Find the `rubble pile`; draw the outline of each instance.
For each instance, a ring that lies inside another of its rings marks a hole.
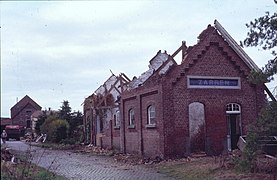
[[[76,151],[76,152],[85,153],[91,153],[95,154],[102,155],[112,156],[114,153],[114,151],[106,148],[106,149],[96,146],[94,146],[90,144],[90,145],[79,147]]]
[[[146,158],[139,155],[130,154],[126,154],[118,153],[113,156],[115,161],[118,162],[126,163],[134,165],[144,164],[148,165],[146,164],[155,164],[159,163],[163,161],[162,158],[158,157],[158,156],[154,158]]]
[[[254,172],[261,173],[272,173],[276,174],[277,172],[277,158],[272,156],[266,155],[259,155],[256,160],[255,163],[255,165]]]

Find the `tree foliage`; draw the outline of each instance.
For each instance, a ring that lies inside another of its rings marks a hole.
[[[269,82],[274,79],[273,77],[276,73],[277,75],[277,58],[275,58],[273,59],[268,61],[268,62],[265,66],[261,71],[256,71],[252,70],[249,75],[248,78],[248,80],[254,84],[261,84]]]
[[[75,132],[81,130],[77,127],[83,124],[83,116],[81,112],[79,111],[76,112],[73,112],[71,116],[71,119],[69,120],[70,128],[69,135],[70,137],[74,137],[79,133]]]
[[[246,24],[247,28],[249,28],[249,31],[246,38],[242,43],[241,41],[241,46],[252,47],[261,46],[263,50],[271,50],[272,55],[276,56],[277,54],[276,47],[277,49],[277,11],[272,13],[268,12],[265,12],[265,15],[261,17],[255,19],[249,23]],[[271,60],[268,61],[268,62],[262,70],[263,71],[257,72],[252,72],[249,77],[250,81],[256,84],[268,82],[272,80],[273,80],[273,75],[277,73],[277,59],[276,57]],[[277,5],[277,4],[277,0],[274,0],[275,4]]]
[[[277,135],[277,102],[270,102],[261,112],[257,120],[251,127],[251,132],[258,132],[260,136],[270,136]]]
[[[255,19],[249,23],[246,24],[247,28],[249,28],[249,32],[247,34],[247,38],[243,41],[243,45],[252,47],[261,46],[263,50],[272,50],[272,55],[277,55],[276,49],[277,41],[277,11],[272,14],[271,13],[267,11],[264,16]]]
[[[36,129],[37,133],[43,133],[47,134],[48,138],[47,139],[52,142],[65,142],[69,141],[80,142],[80,140],[83,136],[82,135],[83,133],[81,125],[83,124],[83,116],[81,112],[79,111],[71,113],[71,108],[68,101],[63,101],[61,108],[58,112],[54,113],[51,110],[48,114],[46,110],[38,119],[38,121],[36,125]]]
[[[61,109],[59,109],[59,117],[62,119],[66,119],[64,120],[70,121],[71,117],[71,108],[69,102],[70,101],[64,100],[62,103]]]
[[[269,136],[276,136],[277,132],[277,102],[268,102],[267,106],[261,111],[257,119],[248,129],[246,140],[246,146],[243,151],[243,155],[241,160],[239,164],[243,167],[244,170],[251,170],[255,165],[255,160],[258,150],[262,148],[261,143],[261,138]],[[277,11],[272,14],[266,11],[265,15],[252,21],[248,24],[245,25],[250,29],[247,35],[248,37],[241,43],[242,47],[244,45],[248,47],[251,46],[261,46],[263,50],[271,50],[271,53],[276,56],[277,54],[276,50],[277,44]],[[268,62],[262,70],[257,72],[253,70],[248,77],[250,81],[255,84],[261,84],[273,80],[273,75],[277,74],[277,57],[272,58],[274,59],[268,61]],[[277,6],[277,0],[274,0],[274,1]]]
[[[47,118],[46,112],[42,112],[44,113],[38,117],[38,120],[35,126],[36,133],[39,134],[41,133],[41,127],[43,123],[44,123]]]
[[[242,168],[246,170],[251,170],[255,165],[255,160],[257,153],[258,150],[262,150],[262,147],[259,141],[262,137],[275,136],[276,136],[277,132],[277,102],[269,102],[266,107],[262,110],[257,119],[249,128],[246,139],[246,146],[243,152],[243,158],[241,162],[245,162],[241,164],[245,167]]]
[[[41,132],[45,134],[47,134],[47,140],[50,140],[48,141],[58,143],[60,142],[68,137],[69,128],[69,124],[66,120],[60,119],[56,116],[54,115],[50,115],[52,116],[48,116],[44,123],[42,124],[41,128]]]

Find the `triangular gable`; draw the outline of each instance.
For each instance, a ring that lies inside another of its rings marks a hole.
[[[179,80],[181,76],[185,75],[188,70],[197,60],[199,58],[205,53],[211,44],[216,44],[228,58],[231,61],[237,65],[235,65],[240,71],[240,72],[247,76],[251,70],[258,71],[260,71],[259,67],[254,63],[254,62],[245,52],[236,42],[216,19],[214,22],[215,26],[214,27],[210,25],[198,36],[199,40],[197,44],[192,47],[186,48],[188,49],[182,48],[186,51],[182,53],[184,54],[184,56],[182,60],[182,64],[184,64],[184,67],[179,69],[179,75],[171,82],[174,84]],[[225,43],[227,43],[230,48],[239,58],[243,62],[244,66],[240,66],[240,65],[235,63],[234,59],[230,56],[228,55],[228,51],[223,50],[220,44],[221,41],[215,42],[218,40],[212,41],[214,40],[205,41],[205,39],[211,35],[211,37],[214,33],[218,34],[218,37],[222,38]],[[273,101],[277,101],[276,100],[272,94],[264,84],[264,89]],[[204,49],[198,48],[201,44],[205,46],[205,48]],[[176,52],[176,53],[180,53],[181,46]],[[175,53],[174,56],[176,55]]]
[[[251,70],[259,71],[258,67],[253,61],[243,50],[236,42],[228,33],[219,23],[219,22],[215,20],[215,26],[208,25],[206,29],[201,32],[198,38],[198,43],[193,46],[188,47],[185,52],[183,52],[184,56],[181,63],[186,65],[182,71],[184,74],[195,62],[204,55],[212,44],[218,46],[219,50],[220,48],[221,53],[225,54],[227,58],[231,61],[237,65],[236,66],[240,71],[240,72],[247,76]],[[235,59],[232,58],[232,54],[236,54],[236,55],[240,60],[241,58],[241,65],[235,63]],[[225,45],[224,46],[225,42],[231,48],[229,49],[224,49]],[[178,50],[175,52],[179,52]]]
[[[40,110],[41,108],[41,106],[39,105],[32,99],[27,95],[24,97],[11,108],[11,118],[13,119],[17,114],[21,112],[21,110],[25,108],[28,104],[31,104],[35,109]]]

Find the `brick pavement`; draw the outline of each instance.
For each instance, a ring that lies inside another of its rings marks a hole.
[[[32,146],[31,150],[33,158],[32,157],[32,162],[53,172],[58,175],[60,175],[72,180],[167,180],[172,179],[156,172],[152,169],[146,168],[140,165],[133,165],[118,163],[114,161],[111,157],[90,155],[88,154],[74,153],[69,151],[65,151],[44,149]],[[16,142],[21,144],[15,146],[13,141],[8,142],[8,146],[16,150],[25,150],[29,147],[22,142]]]

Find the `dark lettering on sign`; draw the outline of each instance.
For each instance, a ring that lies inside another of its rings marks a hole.
[[[239,86],[239,80],[237,79],[212,79],[196,78],[189,78],[189,85],[196,86],[223,86],[232,87],[237,86],[235,87]]]

